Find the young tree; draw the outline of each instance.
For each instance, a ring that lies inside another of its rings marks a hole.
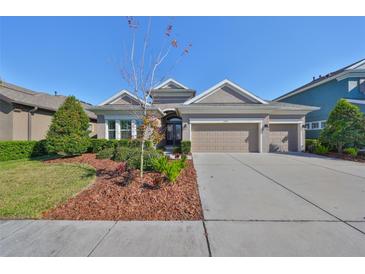
[[[342,153],[344,146],[348,145],[359,144],[364,143],[365,137],[365,121],[364,114],[360,111],[359,107],[355,106],[344,99],[340,99],[330,114],[325,127],[320,136],[321,142],[329,144],[335,146],[339,153]]]
[[[54,115],[52,122],[46,137],[47,150],[52,153],[58,153],[64,155],[77,155],[86,152],[90,143],[89,132],[89,119],[79,101],[73,96],[67,97],[67,98]]]
[[[141,128],[142,132],[140,176],[143,178],[143,166],[144,168],[143,158],[145,141],[155,137],[156,135],[156,117],[153,117],[152,111],[153,109],[153,102],[150,97],[152,91],[155,86],[166,80],[168,75],[181,60],[185,56],[189,53],[192,45],[189,43],[178,52],[172,53],[180,48],[178,42],[173,32],[173,24],[167,24],[166,28],[161,33],[161,39],[155,44],[151,44],[151,31],[152,21],[149,17],[145,31],[143,30],[136,19],[132,17],[127,17],[127,22],[131,37],[130,44],[125,48],[129,48],[124,59],[121,69],[122,76],[129,86],[134,94],[140,99],[140,103],[139,108],[133,113],[145,123]],[[173,59],[169,58],[173,54]],[[155,52],[156,48],[160,49]]]

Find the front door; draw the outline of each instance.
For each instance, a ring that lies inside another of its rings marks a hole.
[[[169,123],[167,124],[166,133],[166,145],[168,145],[179,146],[181,142],[182,136],[182,127],[181,123]]]

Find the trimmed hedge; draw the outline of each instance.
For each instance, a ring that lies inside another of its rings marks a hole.
[[[46,143],[44,139],[40,141],[0,141],[0,161],[14,160],[21,159],[25,159],[38,156],[47,155],[46,147]]]
[[[187,154],[191,152],[191,141],[182,141],[181,144],[181,151],[183,154]]]
[[[130,140],[128,139],[114,140],[116,139],[107,140],[109,139],[91,139],[91,143],[89,148],[88,151],[90,152],[97,153],[107,148],[128,147],[130,147],[137,148],[141,146],[141,141],[137,139]],[[150,141],[145,141],[145,148],[152,148],[153,146],[152,142]]]

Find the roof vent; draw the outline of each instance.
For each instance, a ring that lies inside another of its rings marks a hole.
[[[56,91],[54,91],[54,95],[57,96],[58,94],[58,92]]]
[[[313,77],[313,81],[316,79],[314,75]]]

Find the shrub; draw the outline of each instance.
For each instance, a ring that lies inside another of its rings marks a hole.
[[[46,155],[47,153],[44,140],[40,141],[0,141],[0,161],[4,161],[11,160],[31,158],[32,157]]]
[[[141,146],[141,140],[139,139],[133,139],[129,141],[129,145],[128,146],[132,148],[140,148]]]
[[[118,140],[99,139],[98,139],[91,139],[90,143],[90,147],[89,151],[94,152],[92,153],[97,153],[107,148],[114,148],[116,147],[116,143]]]
[[[319,144],[315,147],[314,152],[316,154],[323,155],[329,152],[329,151],[328,147],[320,144]]]
[[[351,155],[352,157],[356,157],[357,156],[359,151],[358,149],[353,147],[349,147],[349,148],[344,149],[344,153]]]
[[[179,176],[181,171],[181,167],[179,161],[173,161],[169,163],[169,164],[164,172],[164,173],[169,181],[170,182],[175,182],[178,177]]]
[[[305,142],[306,151],[313,153],[316,147],[317,145],[318,147],[319,143],[318,139],[306,139]]]
[[[182,170],[183,169],[186,167],[186,163],[187,157],[186,155],[182,155],[181,160],[180,158],[179,162]]]
[[[115,149],[113,148],[106,148],[102,150],[97,153],[96,156],[97,159],[109,159],[113,158]]]
[[[340,99],[337,103],[335,107],[331,112],[327,121],[324,129],[321,133],[320,138],[321,142],[329,144],[334,145],[339,153],[342,153],[343,147],[353,144],[360,144],[365,143],[365,121],[364,114],[360,111],[359,107],[352,104],[348,102],[344,99]]]
[[[137,150],[126,147],[119,147],[115,149],[114,160],[120,162],[128,161],[127,160],[129,157],[130,159],[130,154],[137,152],[135,151]]]
[[[191,151],[191,141],[182,141],[181,144],[181,153],[186,154],[190,153]]]
[[[65,155],[77,155],[86,152],[90,144],[89,132],[89,119],[79,101],[75,97],[71,96],[66,98],[65,102],[61,106],[56,112],[53,117],[52,122],[46,137],[47,143],[47,150],[53,153],[57,153]]]
[[[174,147],[173,149],[173,153],[176,154],[180,154],[182,150],[181,151],[181,147]]]
[[[156,158],[152,159],[151,163],[152,163],[153,170],[158,171],[156,172],[164,173],[166,170],[169,163],[168,160],[168,159],[165,155],[165,157]]]
[[[141,158],[141,149],[136,147],[128,148],[130,147],[120,147],[116,149],[114,159],[116,161],[126,161],[128,166],[128,167],[136,169],[140,168]],[[144,170],[153,170],[153,166],[152,162],[157,158],[161,158],[162,157],[161,153],[155,150],[150,149],[146,149],[144,152]]]
[[[165,175],[170,182],[175,182],[179,175],[180,175],[182,168],[183,170],[186,166],[186,156],[183,156],[180,160],[168,161],[167,157],[164,156],[164,157],[152,159],[152,162],[151,160],[153,170],[157,171]]]

